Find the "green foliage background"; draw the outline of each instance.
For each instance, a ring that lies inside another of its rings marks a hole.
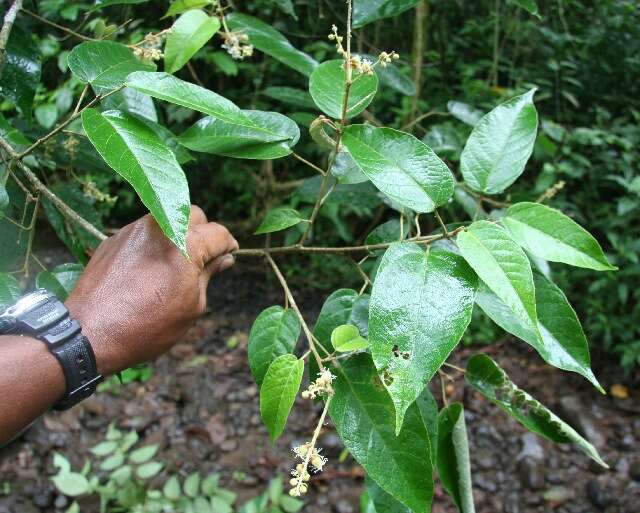
[[[619,272],[596,274],[553,266],[554,279],[564,287],[584,324],[595,356],[611,350],[628,371],[640,361],[640,301],[640,227],[640,178],[639,174],[640,120],[640,18],[637,2],[621,0],[566,0],[538,1],[539,18],[516,6],[517,2],[428,0],[420,34],[416,30],[414,9],[355,30],[355,50],[368,55],[391,49],[401,54],[394,87],[381,87],[369,112],[386,126],[412,131],[452,162],[456,162],[476,111],[483,113],[520,90],[537,87],[536,102],[542,127],[531,162],[511,193],[511,200],[533,200],[559,181],[565,182],[548,204],[565,211],[597,237]],[[185,164],[194,203],[200,204],[210,216],[229,223],[240,238],[256,229],[266,210],[286,199],[304,215],[309,215],[319,180],[300,181],[309,172],[293,159],[260,162],[210,156]],[[303,126],[309,124],[315,110],[306,91],[308,79],[256,50],[253,57],[234,62],[220,47],[222,40],[214,38],[192,58],[192,69],[184,68],[176,75],[192,82],[196,79],[245,108],[283,112]],[[131,189],[100,160],[86,140],[64,135],[48,146],[42,162],[57,193],[92,221],[118,227],[146,211]],[[41,62],[40,83],[36,89],[33,117],[15,112],[28,100],[3,97],[0,112],[31,139],[43,134],[70,111],[83,86],[67,72],[66,56],[79,40],[31,17],[19,16],[12,43],[34,48]],[[333,59],[334,47],[326,37],[333,22],[344,27],[345,15],[342,1],[308,0],[292,2],[253,0],[229,5],[271,23],[296,46],[319,61]],[[50,20],[95,37],[117,32],[133,42],[169,26],[170,20],[161,18],[168,3],[156,1],[108,7],[85,16],[90,3],[47,0],[25,6]],[[373,220],[384,221],[390,214],[366,185],[339,186],[319,218],[317,231],[329,242],[354,242]],[[307,283],[328,288],[353,276],[339,259],[305,259],[305,268],[291,260],[289,272],[303,274]],[[60,238],[79,256],[96,242],[68,225],[45,203],[45,211]],[[193,113],[180,107],[157,104],[158,118],[175,133],[181,133],[196,119]],[[19,268],[25,234],[4,223],[3,235],[15,242],[0,256],[3,271]],[[501,334],[488,322],[464,336],[466,342],[491,341]],[[322,158],[320,152],[304,129],[297,151]],[[416,47],[422,57],[419,99],[414,100]],[[299,237],[299,227],[285,231],[285,244]],[[20,205],[13,205],[15,217],[22,218]],[[460,205],[454,202],[445,209],[460,210]],[[305,93],[296,95],[284,88],[295,88]]]

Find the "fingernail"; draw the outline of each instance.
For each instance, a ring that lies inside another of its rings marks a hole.
[[[219,267],[220,271],[223,271],[229,268],[234,265],[235,261],[235,257],[231,254],[227,254],[221,259]]]

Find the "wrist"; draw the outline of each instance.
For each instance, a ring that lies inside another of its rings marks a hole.
[[[71,315],[80,325],[84,335],[89,341],[95,355],[98,371],[102,375],[107,376],[122,370],[128,366],[123,363],[123,359],[117,350],[118,345],[113,343],[109,334],[109,329],[103,321],[101,316],[94,307],[82,299],[76,297],[72,294],[67,300],[65,304]]]

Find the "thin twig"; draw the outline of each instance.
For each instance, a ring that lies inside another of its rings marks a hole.
[[[316,349],[313,335],[310,330],[300,311],[283,274],[267,250],[263,250],[263,254],[272,268],[281,285],[284,290],[290,305],[296,314],[299,320],[309,344],[309,348],[312,352],[317,362],[320,369],[324,368],[321,358]]]
[[[6,49],[13,25],[18,12],[22,6],[22,0],[15,0],[12,5],[5,14],[2,28],[0,30],[0,69],[2,69],[5,61]]]
[[[294,157],[319,173],[323,176],[325,176],[326,172],[316,165],[306,159],[295,152],[293,152],[292,155]]]
[[[15,158],[19,160],[32,152],[41,145],[59,133],[74,120],[79,117],[84,110],[95,105],[109,96],[119,91],[125,87],[122,86],[105,94],[96,96],[93,100],[80,110],[71,114],[66,120],[61,123],[54,129],[46,135],[35,141],[32,145],[22,152],[16,155]]]
[[[267,255],[280,254],[333,254],[340,255],[344,254],[368,252],[387,248],[395,242],[385,243],[355,246],[335,247],[318,247],[294,245],[268,248],[258,248],[242,249],[236,250],[233,254],[236,256],[253,256],[262,257]],[[433,242],[447,237],[443,234],[428,236],[409,238],[405,241],[423,245],[427,245]],[[461,226],[448,233],[448,237],[454,236],[466,227]]]
[[[441,217],[437,209],[434,209],[434,214],[439,224],[443,230],[444,235],[445,237],[449,237],[449,233],[446,226]]]
[[[83,35],[67,27],[60,25],[45,18],[27,9],[22,8],[23,12],[31,16],[35,19],[76,37],[85,41],[94,41],[97,39]]]
[[[50,190],[37,176],[29,167],[19,160],[20,156],[4,138],[0,136],[0,146],[5,150],[27,178],[35,190],[51,201],[60,211],[63,215],[85,229],[89,233],[101,241],[107,237],[69,206]]]

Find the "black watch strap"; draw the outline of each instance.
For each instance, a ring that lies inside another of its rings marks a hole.
[[[98,373],[96,359],[90,343],[82,333],[79,323],[72,319],[66,307],[52,294],[41,290],[21,298],[14,308],[10,308],[0,317],[5,319],[6,326],[1,332],[29,335],[42,341],[59,362],[64,373],[66,384],[65,396],[53,407],[58,410],[68,409],[93,394],[102,378]]]

